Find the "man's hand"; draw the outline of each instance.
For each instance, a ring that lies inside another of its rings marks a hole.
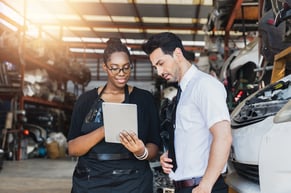
[[[168,158],[168,151],[164,153],[160,156],[160,163],[162,167],[164,173],[169,174],[172,170],[173,166],[172,163],[172,159],[170,158]]]

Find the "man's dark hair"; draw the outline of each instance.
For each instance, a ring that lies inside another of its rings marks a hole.
[[[185,50],[182,44],[182,42],[180,38],[176,35],[172,33],[168,32],[164,32],[162,33],[156,34],[150,37],[146,43],[142,44],[142,48],[144,52],[148,55],[150,55],[155,49],[160,48],[166,54],[173,55],[173,52],[176,48],[180,48],[182,50],[184,57],[185,55]]]

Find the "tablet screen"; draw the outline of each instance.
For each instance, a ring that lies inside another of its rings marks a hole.
[[[136,132],[134,133],[138,134],[137,129],[138,125],[137,120],[137,105],[135,104],[117,103],[103,102],[102,105],[103,111],[103,115],[105,134],[105,140],[106,142],[117,143],[121,143],[119,139],[119,133],[124,130],[129,131]]]

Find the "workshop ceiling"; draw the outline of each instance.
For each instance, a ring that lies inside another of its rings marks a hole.
[[[204,39],[205,31],[203,27],[207,22],[207,18],[214,8],[212,0],[4,0],[1,8],[8,7],[19,15],[10,20],[12,24],[18,28],[26,24],[28,31],[36,33],[40,36],[67,43],[72,50],[77,52],[78,48],[94,49],[91,52],[99,53],[98,49],[103,49],[108,38],[113,37],[121,38],[123,42],[127,44],[138,56],[140,49],[140,44],[146,40],[152,34],[164,31],[170,31],[178,34],[188,48],[194,50],[201,49],[204,45]],[[221,8],[224,3],[230,12],[236,1],[216,1]],[[216,34],[223,35],[223,31],[216,31]],[[24,22],[21,16],[28,19]],[[234,36],[241,34],[233,32]],[[37,30],[44,32],[40,34]]]
[[[187,50],[199,53],[203,51],[205,45],[204,38],[206,34],[210,34],[220,36],[224,35],[224,26],[215,29],[204,26],[209,25],[209,15],[216,16],[219,12],[217,18],[222,21],[218,23],[226,25],[233,9],[239,1],[247,7],[249,3],[257,9],[259,2],[252,0],[145,0],[0,0],[0,6],[1,10],[0,17],[0,26],[7,26],[16,31],[25,31],[25,34],[67,46],[72,53],[77,57],[100,58],[106,45],[106,41],[111,37],[115,37],[119,38],[129,47],[134,58],[139,59],[147,58],[139,46],[153,34],[166,31],[173,32],[177,34],[182,40]],[[248,17],[248,14],[240,14],[243,13],[254,13],[255,17],[251,23],[256,25],[258,14],[251,11],[243,11],[239,9],[234,18],[234,23],[237,27],[230,31],[230,35],[237,40],[242,36],[242,23],[249,25],[250,22],[241,22],[241,16]]]

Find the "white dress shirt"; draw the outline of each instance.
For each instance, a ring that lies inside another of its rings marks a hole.
[[[185,74],[179,84],[182,90],[182,93],[177,108],[176,120],[175,139],[174,143],[175,145],[176,158],[178,167],[175,172],[171,172],[169,176],[174,180],[180,180],[189,179],[195,177],[199,177],[203,176],[207,167],[211,142],[212,142],[212,136],[209,129],[216,123],[225,120],[230,120],[229,113],[226,102],[226,91],[222,83],[215,78],[199,70],[193,65]]]

